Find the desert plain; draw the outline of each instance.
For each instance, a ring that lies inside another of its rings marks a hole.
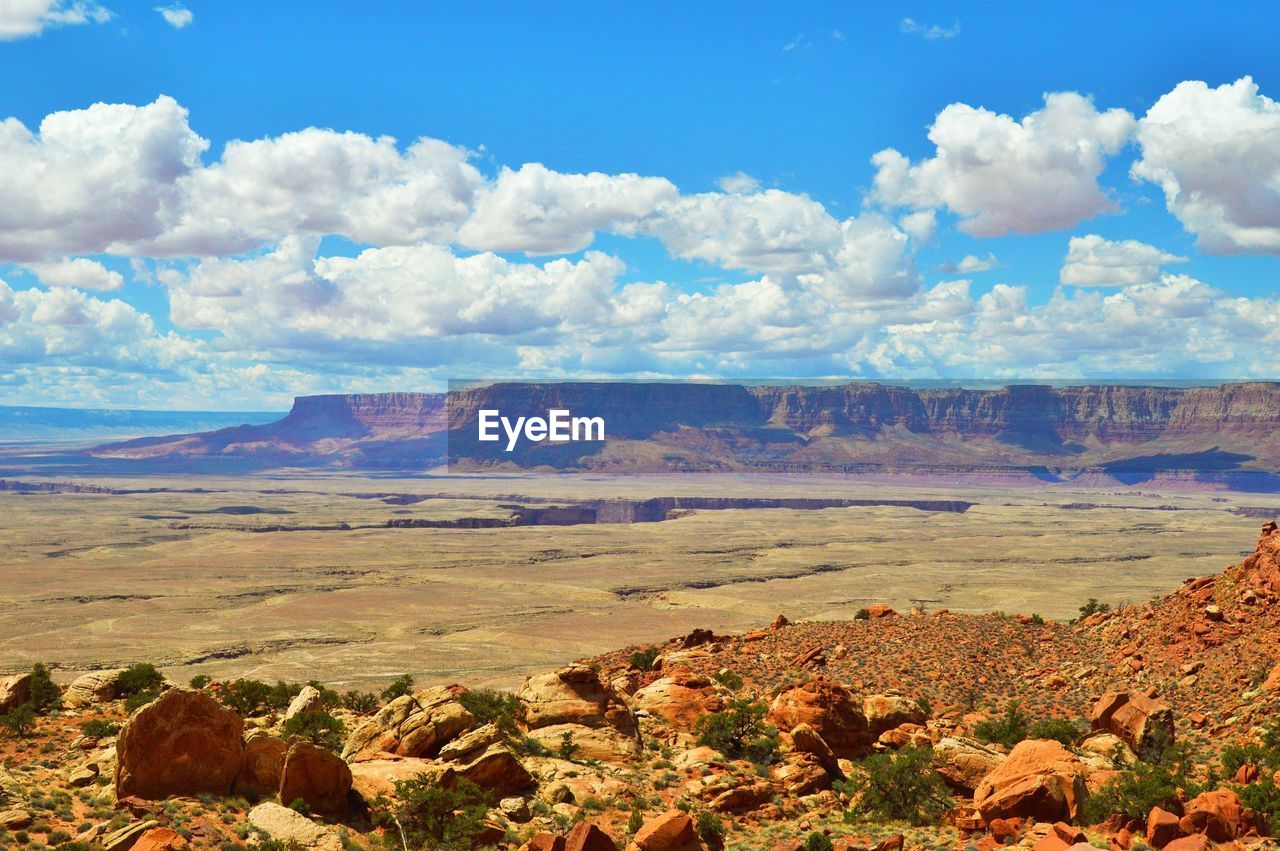
[[[1260,517],[1276,514],[1275,496],[1226,492],[929,485],[758,475],[628,477],[568,475],[368,477],[286,472],[235,477],[77,478],[114,493],[0,493],[0,670],[22,670],[38,660],[52,665],[60,681],[91,670],[151,661],[180,683],[197,674],[324,682],[335,687],[371,687],[408,672],[422,685],[449,682],[515,687],[530,673],[617,648],[659,641],[699,628],[742,632],[784,614],[793,621],[849,619],[868,604],[962,612],[1010,611],[1068,620],[1089,597],[1117,606],[1141,602],[1240,560],[1255,536]],[[388,528],[387,521],[501,520],[520,502],[657,496],[812,497],[882,500],[962,500],[973,504],[963,512],[881,505],[835,508],[694,510],[662,522],[468,528]]]

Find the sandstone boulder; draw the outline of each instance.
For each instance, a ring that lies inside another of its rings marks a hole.
[[[336,755],[305,740],[293,739],[288,744],[281,770],[279,793],[279,799],[288,804],[300,799],[305,802],[311,811],[318,814],[336,816],[346,815],[347,807],[347,794],[353,785],[352,773],[346,762]]]
[[[382,754],[419,758],[436,756],[444,745],[475,726],[475,718],[457,699],[466,690],[459,686],[445,686],[427,689],[394,699],[350,734],[342,752],[343,759],[351,761],[377,757]]]
[[[573,664],[551,673],[529,677],[517,694],[523,705],[519,714],[523,724],[530,730],[561,724],[573,724],[594,728],[611,727],[627,735],[634,736],[637,728],[633,714],[619,694],[610,686],[601,681],[598,672],[585,665]]]
[[[1184,834],[1180,826],[1180,820],[1178,816],[1159,807],[1154,807],[1147,818],[1146,839],[1151,846],[1158,849],[1163,848],[1175,839],[1181,838]]]
[[[72,681],[62,696],[62,702],[65,707],[73,709],[86,708],[116,699],[119,695],[116,680],[121,671],[120,669],[88,673]]]
[[[771,768],[772,778],[792,797],[801,797],[831,788],[832,784],[832,776],[815,755],[809,753],[793,752],[782,761]]]
[[[567,733],[570,737],[576,758],[596,759],[608,763],[624,763],[634,759],[640,749],[640,741],[636,736],[625,734],[611,727],[596,728],[574,724],[558,724],[530,730],[527,737],[540,743],[553,753],[557,753]]]
[[[812,755],[828,773],[838,777],[842,776],[838,759],[830,747],[814,728],[808,724],[802,723],[791,729],[790,736],[793,751],[806,754]]]
[[[935,771],[952,787],[963,792],[973,792],[983,780],[1005,761],[1006,756],[990,746],[969,738],[959,737],[945,737],[933,746],[932,760]]]
[[[137,710],[124,725],[117,739],[116,796],[122,798],[131,795],[150,800],[203,793],[228,795],[239,772],[242,760],[242,721],[203,692],[186,689],[171,689],[156,700]]]
[[[1085,797],[1085,768],[1079,759],[1056,741],[1040,740],[1026,740],[1016,745],[1007,758],[979,783],[974,794],[974,804],[987,822],[997,818],[1029,818],[1049,822],[1073,820],[1079,816]]]
[[[395,798],[395,784],[428,775],[436,785],[447,785],[456,774],[454,767],[427,760],[398,759],[368,760],[350,764],[349,768],[352,774],[352,787],[367,803],[380,795]]]
[[[816,731],[838,757],[852,759],[864,752],[873,740],[860,702],[845,687],[824,678],[817,678],[787,689],[779,694],[771,704],[767,717],[769,721],[784,730],[791,730],[800,724],[807,724]]]
[[[287,743],[261,729],[253,729],[245,734],[241,765],[233,787],[234,794],[251,799],[266,797],[276,794],[279,789]]]
[[[636,691],[633,695],[633,703],[638,707],[660,718],[680,730],[691,731],[698,720],[705,715],[722,711],[725,705],[724,696],[708,677],[689,675],[678,675],[660,679]]]
[[[1097,701],[1091,713],[1090,722],[1092,729],[1109,732],[1119,737],[1140,757],[1147,758],[1155,751],[1174,743],[1174,720],[1171,708],[1162,702],[1141,693],[1108,692]]]
[[[1109,770],[1131,768],[1138,760],[1137,756],[1124,740],[1112,733],[1099,731],[1090,735],[1080,742],[1079,747],[1083,760],[1092,768],[1102,770]]]
[[[474,783],[481,788],[501,796],[509,795],[536,785],[536,781],[510,749],[501,744],[494,744],[466,764],[455,766],[458,775]]]
[[[677,851],[694,843],[696,837],[693,822],[689,815],[681,810],[676,809],[668,811],[645,822],[635,835],[633,841],[636,847],[642,851]]]
[[[904,724],[913,724],[924,725],[927,716],[917,701],[900,696],[873,695],[864,698],[862,706],[870,732],[870,736],[874,738],[889,730],[896,728]]]
[[[1215,842],[1225,842],[1235,838],[1243,833],[1245,824],[1244,811],[1240,800],[1234,791],[1226,788],[1199,794],[1185,805],[1184,814],[1179,823],[1183,833],[1188,834],[1202,833]]]
[[[319,712],[324,710],[323,698],[319,690],[310,685],[305,685],[291,702],[284,715],[286,721],[304,713]]]
[[[251,825],[288,847],[295,847],[309,851],[342,851],[343,846],[337,834],[289,808],[270,802],[264,802],[254,807],[248,814],[248,820]]]
[[[490,746],[501,741],[503,737],[501,732],[495,724],[485,724],[460,736],[448,743],[440,751],[438,757],[442,761],[465,762]]]
[[[22,673],[0,678],[0,714],[6,714],[30,700],[30,689],[31,673]]]
[[[132,845],[132,851],[176,851],[189,845],[187,840],[171,828],[162,826],[152,828],[142,833]]]
[[[582,820],[565,837],[565,851],[618,851],[617,845],[605,832],[595,825]]]

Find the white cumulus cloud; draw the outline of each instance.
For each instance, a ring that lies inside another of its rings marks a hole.
[[[1187,258],[1169,253],[1136,240],[1111,241],[1095,234],[1070,238],[1067,255],[1060,271],[1060,283],[1083,287],[1108,286],[1128,286],[1147,283],[1157,278],[1163,265],[1186,262]]]
[[[112,12],[97,3],[86,0],[0,0],[0,41],[13,40],[40,35],[46,28],[93,23],[104,23],[112,18]]]
[[[108,269],[99,262],[85,258],[65,258],[57,261],[27,263],[26,268],[37,276],[42,284],[51,287],[70,287],[88,290],[118,290],[124,285],[124,277],[118,272]]]
[[[180,3],[175,3],[171,5],[156,7],[155,11],[160,14],[167,23],[176,29],[181,29],[193,23],[194,17],[193,12]]]
[[[959,103],[949,105],[940,112],[927,134],[937,150],[933,156],[914,164],[894,148],[881,151],[871,159],[877,169],[871,199],[889,206],[903,206],[921,209],[945,207],[961,217],[960,229],[975,236],[996,236],[1012,233],[1034,233],[1065,228],[1116,207],[1097,182],[1107,158],[1123,148],[1134,128],[1134,118],[1122,108],[1099,112],[1088,98],[1072,92],[1046,94],[1044,107],[1020,119]]]
[[[1214,253],[1264,252],[1280,254],[1280,103],[1263,95],[1249,76],[1213,89],[1202,81],[1183,81],[1157,101],[1139,123],[1137,137],[1142,155],[1130,170],[1135,178],[1156,183],[1163,190],[1168,208],[1196,238],[1201,248]]]

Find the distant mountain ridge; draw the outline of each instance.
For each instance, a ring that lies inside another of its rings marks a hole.
[[[1266,485],[1280,470],[1280,382],[1251,382],[1182,388],[1098,384],[1081,386],[1011,385],[997,390],[920,389],[863,382],[837,386],[754,386],[698,383],[576,382],[568,383],[502,383],[439,394],[395,393],[299,397],[288,415],[273,423],[244,425],[207,432],[147,438],[96,447],[92,457],[143,461],[220,458],[259,465],[330,466],[393,470],[424,470],[447,461],[465,470],[499,465],[634,472],[742,470],[910,473],[924,475],[1028,476],[1044,480],[1089,476],[1140,481],[1156,473],[1225,482],[1252,478]],[[605,442],[523,444],[510,454],[499,444],[477,441],[478,411],[492,408],[511,415],[544,415],[551,407],[604,418],[608,427]]]
[[[170,434],[180,431],[201,431],[241,424],[259,424],[274,421],[280,417],[279,412],[227,412],[118,409],[93,409],[0,405],[0,442],[69,441],[99,441],[143,434]]]

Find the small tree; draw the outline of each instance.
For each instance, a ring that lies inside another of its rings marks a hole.
[[[43,714],[61,707],[61,694],[58,686],[54,683],[47,667],[41,663],[36,663],[32,669],[29,684],[29,701],[34,712],[38,714]]]
[[[1022,711],[1018,702],[1010,700],[1002,717],[984,720],[975,726],[974,733],[981,741],[996,743],[1011,747],[1027,738],[1030,721],[1029,716]]]
[[[699,812],[696,821],[696,832],[699,838],[711,849],[720,849],[724,847],[727,831],[721,818],[712,812],[705,810]]]
[[[824,834],[816,831],[810,834],[806,839],[803,846],[803,851],[833,851],[834,846],[830,839]]]
[[[863,761],[861,775],[850,779],[842,789],[854,800],[859,811],[891,819],[903,819],[919,825],[934,821],[952,802],[943,782],[932,768],[930,751],[922,748],[908,747],[892,753],[874,754]]]
[[[377,695],[372,693],[353,690],[342,695],[342,703],[343,707],[357,714],[367,714],[378,709],[379,703]]]
[[[1065,746],[1073,745],[1081,734],[1081,729],[1075,722],[1061,718],[1052,718],[1035,721],[1027,731],[1027,738],[1051,740],[1057,741]]]
[[[488,800],[477,785],[460,777],[450,786],[439,785],[430,777],[420,776],[395,783],[397,804],[392,804],[382,797],[375,800],[373,810],[375,824],[399,834],[405,847],[432,849],[458,849],[474,847],[474,840],[484,829],[484,821],[488,808]]]
[[[1167,809],[1177,800],[1179,789],[1188,779],[1167,767],[1138,763],[1130,770],[1112,780],[1086,799],[1085,816],[1089,823],[1100,823],[1115,814],[1121,814],[1144,823],[1153,807],[1160,806]]]
[[[572,761],[580,747],[575,742],[572,732],[566,731],[562,734],[561,739],[557,752],[557,756],[561,759],[567,761]]]
[[[299,737],[327,750],[338,752],[342,750],[345,728],[341,721],[325,711],[301,712],[285,721],[282,731],[285,738]]]
[[[117,693],[125,698],[145,692],[157,692],[164,682],[163,674],[153,665],[149,663],[138,663],[119,673],[116,678],[115,685]]]
[[[652,646],[632,653],[629,659],[629,663],[630,667],[642,671],[652,671],[655,663],[661,652],[657,646]]]
[[[36,715],[31,703],[25,703],[11,710],[8,714],[0,716],[0,724],[14,736],[20,738],[26,737],[35,729]]]
[[[762,722],[767,710],[764,705],[740,698],[731,702],[725,711],[701,716],[694,727],[698,735],[697,744],[711,747],[734,759],[746,759],[754,763],[767,764],[776,761],[779,746],[776,729]]]
[[[519,698],[512,693],[493,689],[477,689],[465,691],[457,699],[477,720],[481,724],[494,723],[505,735],[517,734],[516,715],[521,706]]]
[[[385,701],[390,701],[395,699],[412,693],[413,689],[414,681],[413,677],[407,674],[402,674],[394,680],[381,693],[381,698]]]

